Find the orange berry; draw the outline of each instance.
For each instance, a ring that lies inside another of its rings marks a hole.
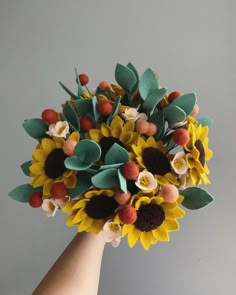
[[[110,101],[106,100],[100,100],[97,104],[97,110],[101,115],[106,116],[110,115],[112,111],[113,107],[112,103]]]
[[[135,124],[137,132],[141,134],[146,134],[148,132],[149,128],[149,123],[145,120],[140,119],[136,121],[136,126]]]
[[[121,205],[125,205],[129,200],[131,196],[130,192],[125,193],[122,191],[118,191],[117,193],[116,191],[115,198],[116,202]]]
[[[179,91],[175,91],[171,93],[170,93],[168,97],[168,102],[171,103],[177,98],[183,95],[183,93]]]
[[[83,86],[87,84],[88,84],[89,80],[89,77],[85,74],[80,74],[78,77],[81,84]]]
[[[66,155],[71,156],[75,155],[74,154],[74,150],[77,143],[77,141],[72,139],[68,139],[64,144],[63,147],[63,151]]]
[[[152,136],[156,133],[158,129],[156,125],[153,123],[149,123],[149,128],[147,132],[145,134],[148,136]]]
[[[35,192],[31,194],[29,198],[29,203],[31,207],[36,208],[40,207],[42,204],[43,203],[42,194],[38,192]]]
[[[58,120],[58,113],[52,109],[46,109],[42,112],[41,116],[43,121],[47,122],[46,123],[50,125],[51,124],[55,124]]]
[[[51,189],[50,193],[53,198],[57,199],[61,199],[65,197],[68,193],[66,186],[62,183],[54,183],[51,188]]]
[[[107,81],[103,80],[105,81],[101,81],[99,84],[99,86],[100,90],[105,92],[106,91],[110,90],[111,86],[111,84]]]
[[[179,195],[179,192],[175,185],[174,185],[168,184],[170,185],[167,185],[163,187],[162,188],[160,192],[160,196],[162,196],[165,200],[166,202],[170,203],[174,202],[178,199]]]
[[[119,217],[122,222],[122,223],[127,224],[133,224],[137,219],[137,212],[135,208],[129,205],[125,205],[120,209],[118,213]]]
[[[124,163],[121,169],[121,171],[123,175],[126,179],[132,180],[137,178],[139,174],[139,167],[133,162],[127,162],[125,163]]]
[[[80,126],[82,130],[87,131],[93,127],[93,122],[91,118],[87,116],[83,116],[81,117],[80,118]]]
[[[173,139],[174,143],[180,146],[184,146],[185,145],[189,142],[190,138],[190,136],[187,130],[183,128],[181,128],[176,130],[175,130],[173,134]]]

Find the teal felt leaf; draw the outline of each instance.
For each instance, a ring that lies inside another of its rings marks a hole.
[[[139,90],[141,97],[145,100],[149,95],[159,88],[159,85],[158,80],[154,72],[149,68],[150,69],[147,69],[141,77],[139,85]]]
[[[152,113],[151,112],[162,99],[165,95],[167,91],[167,89],[165,88],[160,88],[162,89],[158,89],[153,92],[147,97],[142,106],[148,113]]]
[[[188,209],[194,210],[202,208],[210,204],[214,199],[210,194],[210,193],[203,189],[198,187],[190,187],[182,191],[180,191],[180,194],[184,196],[184,199],[182,203],[183,206]]]
[[[162,141],[164,145],[165,145],[169,148],[175,145],[174,141],[173,140],[173,133],[171,133],[166,136],[161,138]]]
[[[64,163],[66,168],[72,170],[78,171],[81,170],[79,171],[87,170],[93,163],[81,161],[77,156],[74,156],[66,158],[65,162]]]
[[[80,125],[79,118],[76,112],[72,106],[70,102],[66,101],[66,102],[63,109],[63,113],[66,119],[74,128],[74,129],[79,131],[80,129]]]
[[[77,80],[78,86],[77,97],[80,98],[80,97],[83,93],[83,89],[79,79]]]
[[[114,117],[115,116],[118,114],[119,107],[121,98],[123,97],[119,96],[118,96],[115,101],[113,105],[113,108],[111,113],[108,118],[106,123],[107,123],[108,126]]]
[[[94,121],[98,122],[99,120],[100,115],[97,110],[97,106],[98,100],[97,96],[94,96],[92,99],[92,105],[93,113]]]
[[[199,124],[203,125],[201,126],[206,126],[211,127],[214,122],[214,120],[210,118],[197,118],[198,125]]]
[[[129,62],[127,65],[127,66],[134,74],[137,80],[138,83],[139,80],[139,76],[137,71],[133,64]]]
[[[163,109],[163,111],[162,111],[165,118],[168,122],[169,125],[171,126],[176,123],[178,123],[184,121],[186,117],[186,113],[180,108],[177,106],[173,106],[171,105]]]
[[[46,137],[46,133],[48,130],[48,125],[42,120],[38,118],[33,118],[35,119],[29,119],[24,121],[23,123],[23,127],[25,130],[32,138],[37,139],[41,139],[45,137]]]
[[[92,101],[91,99],[81,98],[82,99],[78,99],[74,101],[75,106],[77,111],[80,116],[84,116],[89,115],[87,114],[91,111],[92,107]]]
[[[71,131],[78,131],[67,119],[62,112],[61,114],[60,112],[60,117],[62,121],[67,121],[69,125]]]
[[[73,93],[64,85],[59,81],[59,83],[64,90],[72,97],[75,99],[78,99],[78,97]]]
[[[175,99],[171,104],[171,106],[177,106],[185,112],[186,116],[190,115],[191,114],[193,110],[197,100],[196,95],[195,93],[188,93],[190,94],[185,94]]]
[[[110,148],[106,154],[104,161],[105,164],[108,165],[113,164],[117,164],[122,163],[129,162],[130,158],[129,159],[129,155],[126,149],[125,149],[119,145],[115,143],[116,144],[113,144],[111,148]]]
[[[130,93],[134,92],[136,86],[138,81],[133,71],[129,68],[118,63],[116,66],[115,73],[115,78],[118,84],[128,92]]]
[[[30,195],[35,192],[42,192],[42,187],[34,188],[29,184],[25,184],[21,185],[12,190],[8,195],[13,199],[17,201],[27,203],[29,200]]]
[[[22,170],[26,176],[30,176],[30,172],[29,168],[32,164],[32,163],[31,159],[30,161],[28,161],[22,164],[21,167]]]
[[[101,165],[99,168],[99,172],[101,170],[113,168],[117,168],[121,167],[124,163],[117,163],[115,164]]]
[[[155,113],[154,113],[150,116],[148,120],[150,123],[154,123],[157,127],[157,132],[154,137],[157,141],[163,133],[165,124],[165,120],[164,116],[162,112],[157,112]]]
[[[89,189],[91,188],[92,184],[91,180],[92,174],[86,171],[82,171],[84,172],[78,172],[77,175],[77,184],[75,188],[71,189],[69,189],[69,195],[71,198],[72,199],[76,197],[78,197]]]
[[[127,193],[127,183],[126,179],[122,174],[119,168],[118,173],[119,185],[121,190],[125,193]]]
[[[92,181],[93,185],[99,188],[110,188],[114,186],[119,185],[118,173],[117,169],[113,168],[109,169],[107,169],[102,171],[98,173],[92,177]]]

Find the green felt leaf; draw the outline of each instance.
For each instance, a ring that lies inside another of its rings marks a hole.
[[[134,74],[137,80],[137,84],[138,84],[139,78],[138,72],[137,71],[133,64],[129,62],[127,65],[127,66]]]
[[[92,99],[92,105],[93,113],[94,121],[98,122],[99,121],[99,117],[101,117],[97,110],[97,106],[98,100],[97,96],[94,96]]]
[[[193,110],[197,100],[196,95],[195,93],[190,93],[181,96],[175,99],[171,104],[171,106],[177,106],[185,112],[186,116],[190,115],[191,114]]]
[[[48,130],[48,125],[42,120],[38,118],[33,118],[35,119],[29,119],[24,121],[23,123],[23,127],[25,130],[32,138],[37,139],[41,139],[45,137],[46,137],[46,133]]]
[[[80,171],[87,170],[93,163],[81,161],[77,156],[74,156],[70,157],[66,158],[66,159],[64,163],[66,168],[71,170]]]
[[[108,151],[105,157],[104,162],[107,165],[113,164],[117,164],[122,163],[129,162],[130,158],[129,159],[129,155],[126,149],[125,149],[116,143],[112,145],[112,146]]]
[[[80,125],[79,118],[76,112],[72,106],[70,102],[66,101],[66,102],[63,109],[63,113],[66,119],[74,128],[74,129],[79,131],[80,129]]]
[[[152,111],[156,106],[162,99],[165,95],[167,91],[167,89],[165,88],[160,88],[162,89],[158,89],[153,92],[147,97],[142,106],[147,112],[151,113]]]
[[[102,171],[98,173],[92,177],[92,181],[93,185],[99,188],[110,188],[114,186],[119,185],[118,173],[117,169],[113,168],[109,169],[107,169]]]
[[[152,93],[159,88],[159,83],[157,78],[154,72],[153,72],[150,68],[145,71],[140,80],[139,87],[140,94],[141,96],[144,100]]]
[[[128,67],[122,65],[118,63],[116,66],[115,73],[115,78],[118,84],[128,92],[131,93],[133,93],[137,84],[138,81],[133,71]]]
[[[119,168],[118,170],[118,176],[120,189],[125,193],[127,193],[127,181],[126,179],[122,174]]]
[[[89,115],[87,114],[91,111],[92,107],[92,101],[91,99],[81,98],[82,99],[78,99],[74,101],[74,102],[76,109],[78,112],[80,116],[84,116]]]
[[[169,148],[172,146],[176,145],[175,144],[173,140],[173,134],[171,133],[166,136],[161,138],[161,139],[163,143],[164,144]]]
[[[78,97],[73,93],[64,85],[59,81],[59,83],[64,90],[72,97],[75,99],[78,99]]]
[[[113,108],[111,113],[108,118],[106,123],[109,125],[112,120],[118,113],[120,102],[122,97],[120,96],[118,96],[115,101],[113,105]]]
[[[28,161],[22,164],[21,167],[22,170],[26,176],[30,176],[30,172],[29,168],[32,164],[32,163],[31,159],[30,161]]]
[[[30,195],[35,192],[42,192],[42,187],[34,188],[29,184],[25,184],[21,185],[12,190],[8,195],[13,199],[17,201],[27,203],[29,200]]]
[[[177,106],[173,106],[171,105],[163,109],[163,111],[162,111],[165,118],[170,126],[176,123],[178,123],[184,121],[186,117],[186,113],[180,108]]]
[[[91,180],[92,174],[86,171],[82,171],[84,172],[78,172],[77,175],[77,184],[75,188],[71,189],[69,189],[69,195],[71,198],[72,199],[76,197],[78,197],[92,187],[92,183]]]
[[[83,89],[79,79],[77,79],[78,88],[77,95],[78,100],[83,93]]]
[[[99,172],[101,170],[113,168],[117,168],[121,167],[124,163],[119,163],[115,164],[101,165],[99,168]]]
[[[165,124],[165,120],[164,116],[162,112],[157,112],[155,113],[154,113],[150,116],[148,120],[150,123],[154,123],[157,127],[157,132],[154,137],[157,141],[163,133]]]
[[[213,125],[214,121],[213,119],[209,118],[205,118],[201,117],[203,118],[197,118],[198,123],[202,125],[202,126],[206,126],[211,127]]]
[[[180,191],[180,194],[184,196],[184,199],[182,203],[183,206],[188,209],[194,210],[202,208],[210,204],[214,199],[210,194],[210,193],[203,189],[198,187],[190,187],[182,191]]]

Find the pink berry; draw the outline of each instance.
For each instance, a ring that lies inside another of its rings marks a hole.
[[[171,203],[175,202],[178,198],[179,196],[179,192],[175,185],[170,184],[168,185],[167,185],[163,187],[162,188],[160,192],[160,196],[164,198],[166,202]]]
[[[122,222],[122,223],[127,224],[133,224],[137,219],[137,212],[135,208],[129,205],[125,205],[120,209],[118,213],[119,217]]]
[[[116,192],[115,197],[116,202],[121,205],[125,205],[129,200],[131,196],[130,192],[125,193],[121,191],[117,191],[119,192]]]
[[[136,123],[136,129],[138,133],[142,134],[146,134],[148,132],[149,128],[149,123],[145,120],[139,119],[141,120],[137,120]]]
[[[78,142],[72,139],[68,139],[64,144],[63,146],[63,150],[65,154],[69,156],[73,156],[74,154],[74,150],[77,143]]]
[[[29,203],[31,207],[36,208],[40,207],[42,204],[43,203],[42,194],[38,192],[34,192],[36,193],[32,193],[29,198]]]
[[[101,81],[99,84],[99,86],[100,90],[105,92],[106,91],[110,90],[111,86],[111,84],[107,81],[103,80],[105,81]]]
[[[171,103],[177,98],[183,95],[183,93],[179,91],[175,91],[171,93],[170,93],[168,97],[168,102]]]
[[[158,130],[157,126],[153,123],[149,123],[149,128],[147,132],[145,134],[148,136],[154,136],[152,135],[156,134],[157,130]]]
[[[139,174],[139,167],[133,162],[127,162],[125,163],[124,163],[121,169],[121,171],[123,175],[126,179],[132,180],[137,178]]]
[[[172,139],[173,139],[174,143],[180,146],[184,146],[185,145],[189,142],[190,138],[190,136],[187,130],[183,128],[179,128],[181,129],[178,129],[174,131]]]
[[[82,86],[87,85],[89,81],[89,77],[85,74],[80,74],[78,77]]]

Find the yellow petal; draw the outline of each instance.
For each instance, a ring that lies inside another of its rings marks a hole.
[[[89,217],[87,217],[83,219],[79,225],[78,230],[80,232],[85,231],[89,228],[93,221],[93,219]]]
[[[86,203],[90,200],[86,199],[80,199],[82,200],[77,200],[76,203],[74,203],[72,208],[73,210],[82,208],[86,206]]]
[[[152,233],[151,231],[149,232],[142,232],[140,236],[140,240],[142,245],[143,245],[144,249],[147,250],[150,248],[152,239]]]
[[[156,239],[162,241],[169,241],[169,236],[167,231],[164,226],[159,226],[159,227],[154,230],[153,229],[153,234]]]
[[[116,125],[118,126],[114,126],[111,131],[113,137],[120,138],[120,137],[122,133],[122,125]]]
[[[91,139],[98,143],[99,143],[102,137],[102,134],[100,130],[94,129],[90,129],[89,131],[89,135]]]
[[[97,234],[101,231],[105,223],[105,220],[101,219],[102,220],[93,220],[92,224],[90,225],[89,232],[90,232],[96,235]]]
[[[123,127],[123,132],[121,133],[126,133],[131,131],[132,133],[134,130],[135,123],[132,121],[128,121]]]
[[[135,203],[135,208],[138,209],[143,205],[148,204],[152,201],[151,200],[149,197],[140,197]]]
[[[174,219],[167,219],[167,217],[163,223],[163,226],[169,231],[175,231],[179,229],[179,223]]]
[[[43,186],[44,182],[45,182],[46,178],[45,174],[40,175],[36,176],[35,176],[31,183],[33,187],[38,187]]]
[[[128,243],[131,248],[136,244],[139,238],[141,233],[140,230],[138,230],[134,225],[133,229],[128,232],[128,236],[127,237]]]
[[[65,142],[63,138],[56,137],[58,138],[54,138],[54,143],[55,141],[56,148],[62,148]]]
[[[70,202],[63,207],[62,211],[65,213],[70,213],[74,210],[72,209],[74,205],[75,205],[77,201],[75,200],[74,200]]]
[[[82,219],[84,219],[87,215],[84,210],[79,210],[74,217],[73,222],[75,224],[79,223]]]
[[[132,224],[124,224],[122,228],[122,237],[124,237],[127,233],[133,229],[134,225]]]
[[[111,135],[111,128],[104,123],[102,123],[101,128],[102,135],[105,137],[110,137]]]
[[[45,160],[45,155],[43,151],[44,150],[39,149],[35,149],[33,152],[33,155],[32,153],[33,158],[40,162],[44,162]]]
[[[36,175],[39,175],[44,174],[43,163],[39,162],[36,163],[30,166],[29,170],[31,170],[29,171]]]
[[[169,184],[168,180],[164,177],[160,175],[157,175],[156,177],[157,181],[160,185],[165,186]]]
[[[68,139],[72,139],[78,141],[80,140],[80,133],[76,131],[72,132],[70,136],[69,135]]]
[[[77,183],[77,179],[76,175],[72,175],[68,178],[65,178],[64,181],[65,186],[70,189],[75,188]]]
[[[45,139],[42,139],[41,146],[46,155],[49,155],[56,147],[55,142],[54,144],[53,140],[47,138],[43,138]]]
[[[54,182],[52,179],[47,179],[44,184],[43,191],[43,195],[47,196],[50,195],[51,187]]]
[[[115,128],[117,126],[121,126],[122,128],[123,124],[123,120],[118,116],[115,116],[112,121],[110,127],[111,125],[111,129]]]
[[[72,215],[68,217],[66,221],[66,225],[69,226],[74,226],[73,221],[72,223],[74,216]]]
[[[176,207],[175,209],[167,211],[166,213],[165,211],[165,215],[166,219],[177,218],[181,218],[183,217],[185,213],[183,209],[179,207]]]

